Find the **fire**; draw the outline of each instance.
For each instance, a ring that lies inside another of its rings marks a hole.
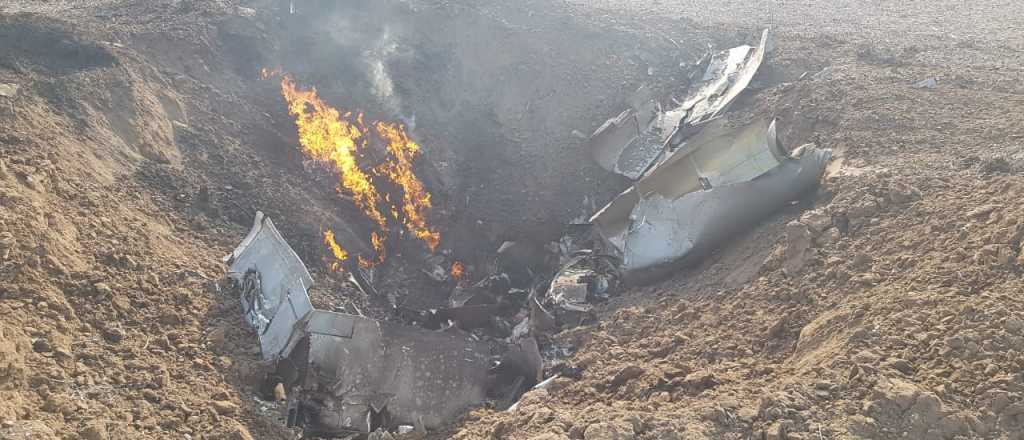
[[[339,261],[346,261],[348,258],[348,254],[341,246],[336,243],[333,231],[328,230],[324,232],[324,242],[331,250],[334,257]],[[337,270],[337,262],[331,268]]]
[[[388,225],[379,207],[381,197],[367,175],[356,163],[356,153],[366,145],[365,135],[367,130],[363,124],[361,114],[353,119],[350,111],[342,115],[339,111],[323,102],[317,95],[316,89],[302,90],[297,87],[289,76],[284,76],[281,83],[283,96],[288,102],[290,114],[295,115],[300,145],[307,156],[319,162],[331,164],[340,176],[339,191],[343,189],[351,192],[356,205],[385,232]]]
[[[465,276],[465,270],[463,265],[460,261],[455,261],[452,265],[450,271],[451,277],[456,280],[461,282]]]
[[[431,197],[413,170],[413,162],[420,153],[420,146],[410,138],[402,124],[377,121],[366,125],[362,113],[341,112],[320,99],[315,88],[300,89],[288,75],[283,75],[281,80],[282,94],[288,105],[289,113],[295,118],[300,146],[305,155],[317,162],[328,165],[339,174],[338,192],[350,193],[356,205],[378,228],[371,234],[370,241],[376,254],[375,258],[357,257],[361,267],[371,267],[384,261],[389,227],[387,216],[399,221],[409,233],[426,244],[430,250],[435,250],[440,241],[440,234],[428,224],[426,218],[431,208]],[[356,160],[372,139],[377,139],[385,144],[388,155],[387,160],[367,173]],[[390,194],[379,192],[373,181],[373,176],[384,177],[394,183],[402,192],[398,207]],[[326,231],[323,239],[337,259],[344,261],[349,255],[335,242],[333,232]],[[277,70],[263,69],[260,74],[264,77],[279,74]]]
[[[422,241],[433,251],[439,243],[440,239],[439,233],[431,229],[427,224],[425,216],[431,207],[431,196],[425,190],[422,183],[413,172],[413,161],[420,152],[420,146],[410,139],[401,125],[376,122],[374,127],[378,133],[387,143],[387,148],[393,158],[380,167],[380,171],[403,190],[402,201],[403,224],[409,232]]]

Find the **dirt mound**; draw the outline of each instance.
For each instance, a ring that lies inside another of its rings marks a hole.
[[[236,361],[207,339],[213,328],[238,317],[234,308],[217,309],[218,304],[231,301],[217,296],[210,283],[221,275],[216,261],[226,249],[192,234],[185,210],[162,210],[161,194],[134,177],[138,171],[153,166],[180,169],[183,159],[176,140],[189,121],[186,109],[165,76],[133,54],[84,32],[66,33],[67,25],[37,16],[3,16],[5,44],[0,82],[15,85],[14,92],[2,97],[4,134],[0,146],[0,219],[2,247],[0,306],[2,310],[0,364],[5,374],[0,379],[2,434],[5,438],[28,438],[32,433],[43,438],[140,438],[235,429],[238,419],[249,419],[248,426],[260,427],[227,379]],[[234,412],[210,403],[234,401]]]

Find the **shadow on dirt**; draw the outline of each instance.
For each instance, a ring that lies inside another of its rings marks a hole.
[[[87,69],[115,66],[118,62],[110,51],[96,43],[84,41],[66,30],[60,25],[48,20],[24,14],[9,16],[0,16],[0,66],[5,66],[15,70],[40,70],[49,74],[64,75]]]

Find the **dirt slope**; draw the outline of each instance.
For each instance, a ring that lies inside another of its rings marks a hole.
[[[761,25],[774,24],[778,37],[756,93],[740,102],[738,117],[767,112],[778,116],[788,146],[813,142],[840,155],[821,191],[737,239],[702,265],[655,286],[629,291],[603,308],[599,323],[560,334],[554,340],[577,348],[568,362],[583,372],[527,395],[514,413],[477,410],[437,438],[574,439],[1024,438],[1024,328],[1021,243],[1024,142],[1018,5],[991,2],[901,2],[899,6],[862,7],[851,2],[714,2],[674,0],[581,5],[532,2],[512,15],[507,6],[480,3],[481,29],[504,22],[500,38],[532,33],[514,25],[535,22],[607,33],[615,57],[636,49],[641,62],[608,56],[609,75],[580,71],[593,87],[609,88],[606,100],[592,100],[561,78],[551,103],[551,90],[529,90],[544,111],[558,111],[562,100],[577,102],[553,121],[524,111],[528,102],[508,93],[493,98],[508,126],[493,132],[523,140],[524,151],[502,150],[495,157],[520,165],[544,160],[545,149],[567,143],[528,184],[551,191],[536,198],[510,185],[518,174],[488,175],[500,161],[464,170],[473,175],[456,194],[483,197],[489,189],[472,178],[502,189],[506,198],[480,204],[488,222],[508,216],[507,204],[530,203],[531,222],[553,205],[564,218],[580,207],[578,195],[593,185],[607,192],[618,178],[598,174],[583,156],[578,174],[570,173],[574,121],[613,113],[643,77],[640,66],[676,63],[693,45],[746,43]],[[218,261],[244,233],[255,209],[267,211],[307,262],[314,266],[324,254],[317,240],[319,227],[351,225],[352,243],[365,233],[331,190],[303,168],[273,85],[257,80],[254,70],[281,50],[272,24],[282,2],[165,1],[15,2],[0,6],[0,324],[0,438],[292,438],[272,420],[272,404],[261,401],[255,338],[242,327],[235,300],[215,288],[223,270]],[[318,271],[317,281],[347,293],[339,308],[354,304],[372,314],[375,305]],[[439,112],[427,114],[429,141],[459,140]],[[413,108],[430,109],[429,83],[398,77],[397,83],[419,86]],[[539,37],[524,53],[538,52],[533,69],[554,58]],[[601,55],[588,52],[556,66],[561,73]],[[935,89],[911,87],[926,77],[939,79]],[[479,113],[468,101],[453,107],[464,113]],[[483,230],[478,235],[500,240],[501,231]],[[451,13],[428,3],[426,15]],[[642,36],[660,40],[656,45],[632,42]],[[466,36],[434,35],[443,44]],[[443,90],[459,90],[457,81],[448,78]],[[461,228],[477,218],[452,219]]]
[[[0,343],[2,435],[6,438],[140,438],[234,430],[241,419],[258,431],[261,424],[247,411],[239,409],[240,394],[226,382],[235,359],[218,348],[215,329],[236,319],[217,306],[227,301],[210,288],[223,271],[216,262],[228,243],[209,228],[226,228],[234,234],[245,229],[209,215],[219,205],[197,199],[196,180],[172,178],[165,170],[184,170],[191,164],[189,139],[202,129],[203,116],[185,103],[171,79],[121,45],[82,29],[39,16],[3,15],[0,81],[19,88],[4,100],[0,188],[3,253],[0,296]],[[233,402],[222,407],[210,406],[213,401]]]

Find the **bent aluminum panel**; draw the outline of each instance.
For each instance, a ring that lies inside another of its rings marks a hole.
[[[711,122],[682,148],[671,155],[636,183],[639,194],[646,199],[656,193],[671,199],[703,188],[699,178],[707,178],[712,187],[750,180],[776,167],[785,156],[777,142],[775,122],[761,119],[740,127],[731,127],[726,120],[719,119]]]
[[[258,334],[263,358],[268,361],[286,356],[295,325],[313,310],[307,291],[313,282],[307,269],[297,255],[282,237],[270,219],[258,212],[250,232],[238,247],[224,259],[230,264],[229,276],[239,281],[246,277],[247,272],[254,271],[258,276],[259,284],[247,299],[244,294],[242,300],[245,317]]]
[[[626,246],[623,250],[623,276],[630,282],[641,282],[661,277],[671,264],[685,264],[708,254],[721,243],[736,234],[751,227],[765,217],[816,186],[831,155],[831,150],[807,149],[799,160],[787,160],[776,168],[752,180],[687,194],[671,201],[659,195],[641,201],[632,214],[639,219],[625,238]]]
[[[732,234],[750,226],[816,184],[830,156],[827,150],[808,149],[799,161],[785,156],[777,141],[774,121],[758,120],[739,128],[729,127],[726,121],[719,119],[711,122],[685,145],[652,169],[632,187],[623,192],[591,218],[596,230],[623,258],[622,270],[625,281],[634,282],[655,278],[657,267],[688,258],[698,258]]]
[[[589,140],[589,149],[595,161],[605,169],[614,172],[617,167],[617,163],[623,150],[636,140],[640,133],[640,128],[633,109],[627,109],[604,123],[594,131]]]
[[[768,44],[769,32],[766,28],[762,33],[759,45],[755,47],[744,45],[719,52],[713,56],[703,76],[701,85],[679,106],[662,112],[656,102],[646,97],[638,97],[632,107],[605,122],[589,138],[589,149],[596,162],[607,170],[635,180],[639,178],[673,146],[677,145],[703,124],[722,114],[750,83],[763,62]]]
[[[605,169],[635,180],[661,155],[664,141],[678,122],[678,117],[667,129],[664,129],[672,115],[660,112],[654,101],[649,101],[639,106],[626,110],[602,124],[590,138],[588,148],[596,162]]]
[[[372,407],[376,412],[386,407],[393,423],[438,428],[485,399],[489,353],[489,346],[461,333],[438,332],[381,322],[366,318],[318,310],[311,315],[307,329],[310,336],[309,363],[320,385],[335,398],[335,414],[325,414],[319,422],[339,428],[351,428],[366,432],[370,427],[366,424]],[[350,337],[337,336],[338,329],[351,329]]]
[[[649,171],[646,175],[591,217],[590,222],[597,225],[600,233],[620,249],[624,246],[624,237],[632,222],[633,211],[641,199],[652,197],[656,194],[668,199],[675,199],[685,194],[702,189],[701,178],[705,178],[714,186],[752,179],[778,165],[782,154],[776,138],[774,124],[762,119],[738,128],[729,127],[726,121],[719,119],[709,123],[682,148],[675,152]]]
[[[674,112],[662,112],[659,103],[654,100],[650,89],[644,86],[639,88],[630,99],[630,107],[615,117],[608,120],[597,129],[588,140],[588,148],[596,162],[607,170],[635,180],[662,154],[662,146],[682,116],[676,117]]]
[[[718,115],[722,114],[743,90],[747,88],[763,62],[767,48],[769,36],[769,30],[765,29],[762,33],[760,42],[756,48],[744,45],[721,52],[715,55],[709,65],[704,77],[704,85],[690,98],[685,101],[683,107],[690,110],[684,122],[689,125],[696,125],[705,122]]]

